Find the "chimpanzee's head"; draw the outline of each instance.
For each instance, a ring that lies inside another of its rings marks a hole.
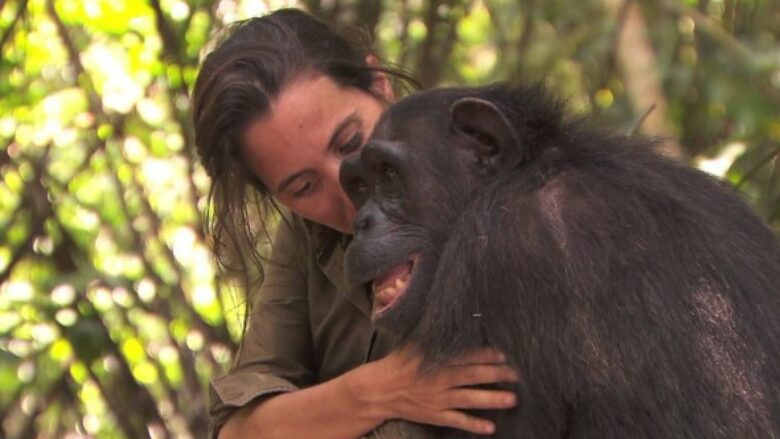
[[[508,170],[515,169],[531,157],[538,137],[546,135],[560,119],[558,105],[546,97],[543,89],[536,87],[520,90],[513,97],[529,105],[528,110],[519,110],[503,95],[505,88],[493,87],[480,89],[443,89],[417,94],[400,101],[385,112],[377,124],[371,137],[360,153],[344,160],[341,166],[341,183],[359,210],[353,224],[354,237],[347,251],[346,262],[347,277],[352,284],[370,284],[374,293],[374,317],[377,323],[402,336],[409,335],[425,306],[425,298],[437,274],[439,258],[454,226],[480,189]]]

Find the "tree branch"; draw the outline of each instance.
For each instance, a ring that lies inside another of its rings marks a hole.
[[[357,9],[358,21],[367,28],[372,38],[375,38],[376,30],[382,11],[382,0],[363,0],[358,2]]]
[[[173,29],[167,20],[163,11],[159,0],[149,0],[150,5],[154,12],[156,26],[161,38],[163,45],[163,55],[181,66],[182,60],[180,56],[180,43]]]
[[[182,52],[182,45],[164,14],[159,0],[149,0],[155,15],[156,25],[163,41],[163,53],[173,60],[179,68],[179,86],[175,89],[168,93],[169,103],[177,123],[184,142],[188,147],[184,155],[187,162],[190,199],[193,206],[197,206],[197,191],[192,177],[195,165],[191,146],[194,146],[194,136],[190,129],[187,116],[177,109],[176,98],[189,99],[189,86],[186,82],[183,72],[184,62],[187,57]],[[196,220],[196,232],[202,241],[204,238],[200,220]]]
[[[9,263],[0,274],[0,284],[8,280],[15,267],[27,254],[31,250],[35,238],[43,233],[45,221],[52,214],[52,207],[47,198],[47,193],[41,182],[41,178],[46,167],[51,146],[51,143],[45,147],[42,157],[34,167],[34,176],[31,181],[25,188],[19,209],[13,215],[14,219],[18,216],[21,210],[25,208],[32,213],[33,221],[26,238],[24,242],[13,250]]]
[[[515,70],[518,74],[523,75],[525,68],[525,53],[532,40],[534,31],[534,17],[536,6],[536,0],[527,0],[524,15],[522,32],[517,42],[517,52],[518,56],[517,63],[518,66]]]
[[[738,188],[740,188],[748,181],[763,167],[780,155],[780,146],[778,146],[749,169],[740,179],[735,185]]]
[[[618,29],[616,55],[627,94],[636,113],[645,112],[647,108],[654,107],[655,111],[649,113],[643,126],[643,131],[647,134],[666,138],[662,151],[671,157],[681,158],[684,154],[681,147],[675,138],[674,132],[667,119],[668,115],[668,102],[659,73],[655,50],[648,35],[647,24],[640,3],[636,0],[626,0],[623,5],[626,9],[625,24]],[[622,9],[612,6],[615,13],[622,13]]]
[[[19,4],[17,9],[16,14],[7,29],[0,38],[0,52],[2,52],[4,47],[6,43],[10,38],[13,33],[14,29],[17,24],[21,19],[25,13],[28,0],[22,0]],[[0,1],[0,10],[1,12],[6,1]]]
[[[734,56],[738,58],[741,62],[745,62],[753,65],[757,64],[755,58],[750,50],[727,32],[718,24],[696,9],[686,6],[681,2],[669,0],[664,0],[660,3],[664,9],[678,16],[686,16],[692,19],[697,27],[704,33]]]
[[[400,12],[401,28],[399,38],[399,43],[400,51],[397,64],[404,68],[407,68],[408,57],[410,53],[409,40],[409,28],[411,20],[411,13],[410,15],[408,0],[400,0]]]
[[[467,9],[472,2],[466,0],[464,5],[461,0],[431,0],[428,5],[424,20],[427,31],[426,37],[423,42],[418,62],[418,75],[423,88],[431,87],[439,82],[444,68],[451,53],[457,38],[457,22],[459,18],[455,12],[456,8],[461,7]],[[448,15],[446,19],[439,16],[439,8],[445,5],[448,9]],[[443,36],[439,30],[439,24],[448,20],[446,32]]]
[[[57,12],[54,4],[54,0],[47,0],[46,3],[47,12],[54,23],[60,38],[67,51],[70,63],[74,71],[77,83],[81,83],[82,87],[87,95],[90,108],[95,115],[103,115],[101,100],[94,92],[95,88],[80,59],[80,52],[71,38],[67,28],[60,18]]]
[[[631,129],[630,128],[629,135],[631,136],[635,135],[640,131],[641,127],[644,122],[656,108],[656,104],[652,104],[636,121]]]

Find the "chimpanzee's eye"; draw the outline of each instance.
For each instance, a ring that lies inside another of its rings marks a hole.
[[[356,180],[353,185],[353,189],[355,193],[362,196],[367,194],[368,190],[368,186],[365,181],[361,180]]]

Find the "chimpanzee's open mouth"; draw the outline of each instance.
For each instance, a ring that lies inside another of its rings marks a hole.
[[[408,287],[414,268],[417,259],[417,255],[413,255],[408,261],[393,268],[374,280],[372,284],[372,288],[374,295],[373,312],[374,316],[378,316],[385,311],[393,306],[406,291]]]

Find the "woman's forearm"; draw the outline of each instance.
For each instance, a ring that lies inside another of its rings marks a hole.
[[[363,365],[332,380],[309,388],[275,396],[257,405],[241,409],[232,415],[220,431],[219,439],[289,439],[357,439],[389,419],[399,418],[418,423],[448,427],[485,435],[492,434],[495,427],[492,422],[466,413],[461,409],[498,409],[514,407],[516,400],[515,394],[506,391],[475,389],[474,385],[504,382],[518,382],[518,373],[507,365],[501,352],[488,348],[465,355],[428,374],[420,374],[420,357],[412,347],[395,351],[380,360]]]
[[[321,439],[356,439],[372,430],[386,420],[386,415],[371,402],[374,398],[364,393],[371,391],[365,380],[370,379],[370,365],[364,365],[334,379],[308,388],[275,396],[260,404],[242,408],[232,415],[220,430],[219,439],[274,439],[278,438]]]

